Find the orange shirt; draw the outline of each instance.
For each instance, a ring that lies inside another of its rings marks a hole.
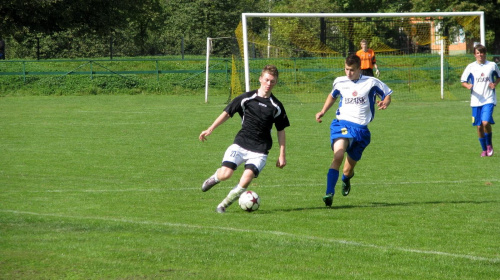
[[[372,65],[376,63],[375,54],[373,50],[372,49],[368,49],[367,53],[362,50],[357,51],[356,54],[361,60],[361,69],[373,69],[374,66]]]

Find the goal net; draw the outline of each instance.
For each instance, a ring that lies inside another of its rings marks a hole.
[[[239,48],[239,52],[233,54],[232,63],[231,91],[233,95],[259,87],[258,77],[262,68],[267,64],[275,64],[281,73],[277,90],[281,99],[288,101],[309,102],[322,102],[331,89],[334,78],[344,75],[344,58],[360,49],[360,40],[365,39],[376,54],[376,62],[380,72],[380,79],[390,86],[396,94],[392,97],[396,100],[437,100],[441,98],[465,100],[470,97],[460,90],[460,75],[467,64],[473,61],[472,50],[475,43],[484,43],[484,20],[483,12],[457,12],[449,13],[340,14],[292,14],[270,13],[242,13],[242,21],[235,32]]]

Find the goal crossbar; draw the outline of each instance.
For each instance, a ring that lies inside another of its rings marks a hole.
[[[354,18],[373,17],[417,17],[464,16],[480,16],[480,40],[481,44],[485,45],[485,28],[484,11],[477,11],[475,12],[431,12],[409,13],[242,13],[243,40],[244,56],[244,63],[245,85],[246,91],[250,91],[250,80],[249,57],[248,43],[247,24],[247,18],[256,17],[268,18],[285,17],[301,17],[332,18],[339,17],[337,18],[346,17]],[[444,55],[442,51],[440,55]]]

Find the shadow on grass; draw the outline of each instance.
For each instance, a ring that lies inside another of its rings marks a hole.
[[[402,202],[398,203],[378,202],[373,202],[368,204],[350,205],[334,205],[331,207],[321,206],[309,207],[291,208],[283,209],[269,210],[257,211],[263,214],[277,212],[291,212],[296,211],[319,210],[340,210],[344,209],[367,208],[394,207],[402,207],[422,205],[441,205],[451,204],[449,205],[458,204],[477,204],[496,203],[500,203],[500,201],[496,200],[475,201],[467,200],[462,201],[435,201],[413,202]]]

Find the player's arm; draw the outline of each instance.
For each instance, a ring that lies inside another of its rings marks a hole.
[[[376,63],[375,53],[374,52],[373,57],[372,63],[375,69],[375,73],[376,77],[379,77],[380,76],[380,72]]]
[[[277,132],[279,148],[280,149],[279,153],[279,157],[276,163],[276,166],[280,168],[283,168],[286,164],[286,136],[284,128],[283,130]]]
[[[472,80],[473,77],[471,71],[471,64],[469,64],[465,69],[462,74],[460,79],[461,81],[461,86],[469,90],[472,90],[473,87]]]
[[[208,140],[205,138],[212,133],[214,129],[221,125],[222,124],[231,117],[230,116],[226,111],[223,111],[219,116],[207,130],[202,131],[200,135],[199,136],[199,140],[204,141]]]
[[[316,121],[320,123],[322,122],[321,118],[325,115],[328,110],[332,107],[336,100],[337,99],[333,97],[332,94],[329,94],[326,99],[323,107],[321,111],[316,114]]]
[[[473,86],[474,85],[466,82],[463,82],[461,83],[462,87],[463,87],[469,90],[471,90]]]
[[[497,77],[495,81],[491,83],[490,83],[489,87],[491,88],[489,89],[495,89],[498,84],[500,81],[500,77]]]
[[[378,110],[383,110],[388,109],[386,108],[390,105],[391,101],[391,95],[387,95],[384,99],[385,100],[379,101],[377,102],[378,108]]]

